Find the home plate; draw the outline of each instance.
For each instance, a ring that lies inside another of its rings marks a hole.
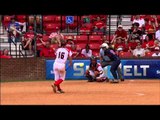
[[[136,80],[130,80],[132,82]]]

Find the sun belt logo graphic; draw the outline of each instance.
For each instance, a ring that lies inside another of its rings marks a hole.
[[[160,74],[160,70],[157,70],[157,74]]]

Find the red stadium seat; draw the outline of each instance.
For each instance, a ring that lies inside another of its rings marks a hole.
[[[55,18],[55,22],[60,22],[61,20],[61,16],[56,16]]]
[[[24,23],[25,21],[26,23],[26,15],[17,15],[16,17],[18,22]]]
[[[61,19],[64,24],[66,20],[66,16],[62,16]]]
[[[97,56],[95,57],[99,57],[99,51],[97,49],[96,51],[92,50],[92,55]]]
[[[43,16],[43,22],[46,23],[54,23],[55,21],[56,16],[54,15],[47,15]]]
[[[145,55],[145,57],[152,57],[152,54],[155,52],[146,52]]]
[[[74,16],[74,21],[75,21],[79,22],[80,20],[80,16]]]
[[[109,35],[106,36],[107,40],[111,41],[113,39],[114,35],[110,35],[110,39],[109,40]]]
[[[51,34],[49,33],[55,32],[60,29],[60,24],[52,23],[48,23],[50,24],[45,24],[45,28],[43,29],[47,32],[45,33]]]
[[[97,43],[102,44],[102,39],[100,35],[92,35],[90,36],[89,37],[89,43]]]
[[[66,20],[66,17],[64,16],[55,16],[55,22],[57,23],[61,23],[61,20],[64,24]]]
[[[77,23],[77,22],[72,23],[74,24],[69,24],[69,29],[75,30],[76,29],[78,24]]]
[[[5,15],[3,21],[4,28],[5,26],[6,28],[11,20],[11,16]]]
[[[64,23],[61,24],[60,22],[60,29],[62,29],[62,30],[66,29],[66,24]]]
[[[84,35],[80,35],[76,36],[76,41],[77,45],[78,43],[82,43],[87,44],[88,42],[88,36]]]
[[[133,54],[130,52],[123,52],[123,51],[119,53],[119,57],[122,58],[129,58],[133,57]]]
[[[102,44],[96,43],[92,43],[94,44],[90,44],[90,49],[95,50],[99,50],[100,49],[100,45]]]
[[[80,43],[82,44],[77,44],[77,49],[81,49],[81,50],[85,48],[86,44]]]

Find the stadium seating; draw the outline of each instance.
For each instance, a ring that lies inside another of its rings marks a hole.
[[[28,17],[25,15],[17,15],[16,17],[18,22],[19,22],[23,23],[27,21],[26,18]]]
[[[6,28],[8,25],[11,19],[11,16],[5,15],[3,21],[3,26]]]
[[[76,42],[77,44],[81,43],[86,44],[88,43],[88,36],[86,35],[79,35],[77,36],[76,37]]]
[[[152,54],[155,52],[146,52],[145,55],[145,57],[152,57]]]
[[[55,21],[56,23],[60,23],[62,19],[62,22],[65,22],[65,18],[66,20],[65,16],[55,16]]]
[[[90,44],[95,43],[103,44],[102,43],[102,39],[100,35],[90,35],[89,38],[89,42]]]
[[[69,26],[69,29],[74,30],[78,27],[78,23],[76,21],[72,24],[67,25]]]
[[[100,49],[100,45],[102,44],[99,43],[92,43],[94,44],[89,44],[91,49],[93,50],[93,49],[97,50],[98,49],[99,50]]]
[[[43,23],[54,23],[55,21],[56,16],[54,15],[44,15],[43,18]]]
[[[80,49],[81,50],[85,48],[86,44],[82,43],[78,44],[77,45],[77,49]]]
[[[99,50],[94,51],[96,50],[92,50],[92,55],[97,56],[95,57],[99,57]]]
[[[129,58],[133,57],[133,54],[130,52],[125,52],[121,51],[119,54],[119,57],[122,58]]]
[[[53,32],[55,32],[60,29],[60,24],[53,23],[49,23],[44,25],[44,29],[47,34],[49,34]]]

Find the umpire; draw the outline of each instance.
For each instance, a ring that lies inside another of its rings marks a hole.
[[[121,81],[124,81],[124,79],[122,75],[121,68],[120,70],[119,64],[121,63],[120,59],[111,48],[110,49],[107,43],[103,43],[101,46],[100,53],[100,62],[103,68],[109,65],[111,65],[111,69],[110,70],[114,78],[114,80],[110,82],[114,83],[118,83],[119,82],[117,76],[117,72],[118,74],[118,75]]]

